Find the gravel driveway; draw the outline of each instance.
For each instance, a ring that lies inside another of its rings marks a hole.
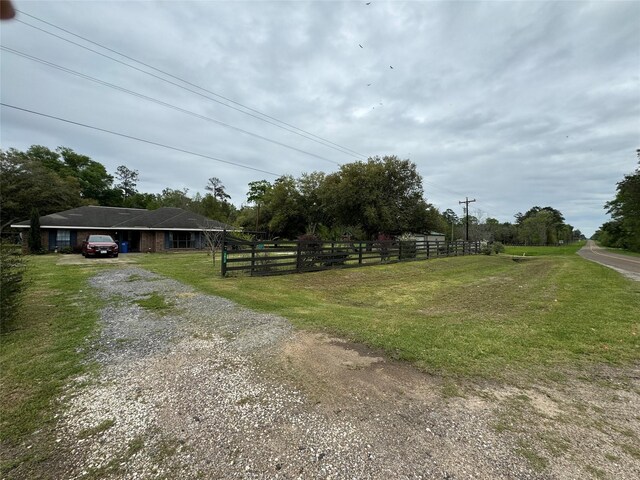
[[[165,478],[169,479],[308,478],[450,478],[587,478],[602,472],[614,478],[639,478],[639,462],[620,445],[638,432],[638,383],[598,390],[590,384],[568,385],[565,392],[546,387],[526,390],[489,385],[475,385],[473,395],[442,395],[447,383],[354,345],[321,335],[295,332],[285,318],[248,311],[223,298],[201,294],[186,286],[136,267],[101,272],[90,283],[108,302],[100,314],[101,334],[87,349],[100,366],[95,373],[75,380],[63,399],[67,409],[59,419],[59,442],[70,451],[65,478]],[[612,391],[623,397],[607,422],[627,428],[627,436],[572,423],[552,421],[566,415],[581,412],[571,395],[581,388],[589,388],[590,402],[602,409],[611,405]],[[156,310],[141,307],[137,302],[152,295],[163,297],[170,307]],[[545,444],[554,435],[568,443],[557,455]]]

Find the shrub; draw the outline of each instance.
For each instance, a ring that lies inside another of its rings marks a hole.
[[[376,244],[380,251],[381,259],[383,262],[389,260],[389,250],[393,245],[393,238],[389,235],[382,233],[379,234],[377,239]]]
[[[14,318],[16,311],[22,299],[22,294],[25,287],[23,276],[25,269],[25,264],[21,252],[21,246],[13,244],[0,243],[0,296],[1,300],[0,305],[0,330],[4,331],[7,326],[8,322]]]
[[[493,249],[496,254],[503,253],[504,253],[505,249],[504,245],[501,242],[497,241],[493,243]]]
[[[406,233],[398,237],[399,243],[399,260],[410,259],[415,259],[417,255],[417,247],[415,238],[410,234]]]
[[[495,241],[490,243],[486,242],[482,242],[480,248],[480,253],[485,255],[489,255],[503,253],[505,249],[504,245],[500,242]]]
[[[480,247],[480,253],[486,255],[490,255],[493,253],[494,253],[493,247],[491,244],[484,242],[483,242]]]

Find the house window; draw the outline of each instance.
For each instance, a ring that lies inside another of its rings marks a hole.
[[[187,249],[194,248],[193,236],[192,232],[173,232],[172,237],[172,248],[177,249]]]
[[[70,230],[57,230],[56,237],[56,245],[58,248],[63,247],[67,247],[71,246],[71,237]]]

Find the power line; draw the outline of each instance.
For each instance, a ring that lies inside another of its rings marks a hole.
[[[440,186],[427,181],[423,179],[423,181],[422,179],[423,184],[429,185],[431,187],[442,191],[448,193],[458,196],[462,195],[458,192],[456,192],[445,187]]]
[[[136,70],[186,90],[232,109],[318,143],[326,147],[335,149],[356,158],[361,157],[366,158],[367,156],[295,126],[233,100],[153,66],[91,40],[25,12],[18,10],[18,12],[92,44],[158,72],[232,103],[252,112],[256,113],[262,117],[253,114],[197,92],[146,71],[94,50],[31,24],[18,19],[16,21],[37,30],[122,64]]]
[[[126,134],[90,125],[35,111],[0,102],[1,106],[36,115],[90,129],[103,132],[141,142],[191,155],[209,159],[219,162],[263,173],[277,177],[281,177],[283,175],[264,170],[211,156],[167,145]]]
[[[197,113],[160,100],[99,79],[68,68],[5,46],[0,46],[2,50],[65,72],[70,74],[131,95],[192,116],[223,126],[268,142],[276,144],[316,158],[322,160],[332,163],[339,166],[339,163],[321,156],[255,133]]]

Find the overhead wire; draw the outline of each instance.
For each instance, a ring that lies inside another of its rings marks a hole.
[[[1,106],[55,120],[82,127],[133,140],[183,153],[208,159],[246,169],[263,173],[281,178],[282,174],[275,173],[250,166],[222,159],[212,156],[203,154],[149,140],[144,139],[123,133],[114,131],[59,117],[1,102],[0,103]]]
[[[339,166],[339,163],[324,157],[278,141],[221,121],[180,107],[146,95],[128,89],[82,73],[17,50],[10,47],[0,46],[2,50],[45,65],[60,70],[64,72],[125,93],[195,117],[200,119],[205,120],[262,140],[296,151]]]
[[[239,106],[249,111],[243,110],[193,90],[147,71],[139,68],[61,36],[27,22],[17,19],[15,21],[106,58],[173,85],[239,112],[310,140],[356,158],[368,158],[363,154],[314,134],[233,100],[153,66],[91,40],[25,12],[17,10],[19,12],[82,40],[121,56],[169,77],[177,80]],[[255,115],[250,112],[259,114]]]

